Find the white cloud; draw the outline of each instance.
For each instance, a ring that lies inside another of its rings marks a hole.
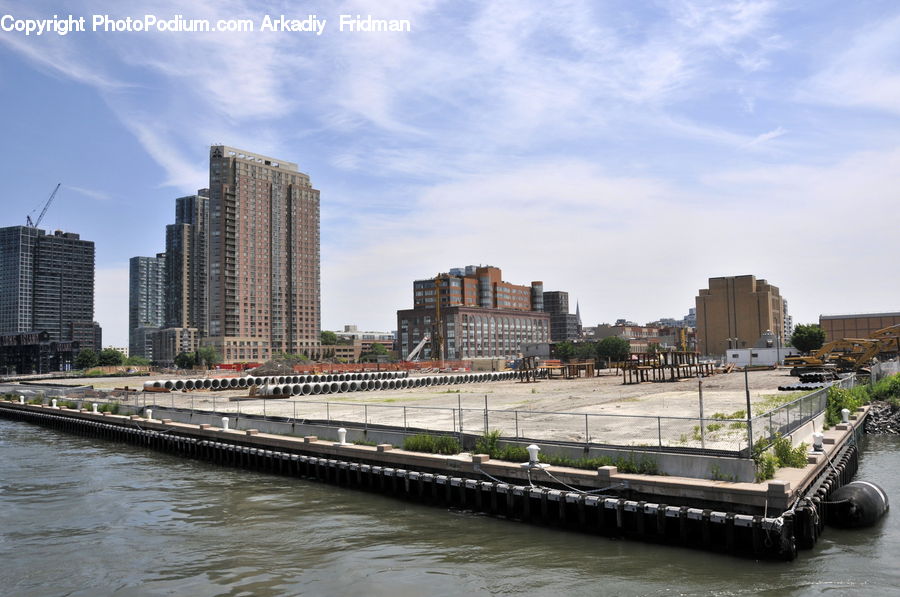
[[[787,132],[784,128],[780,126],[773,130],[759,135],[747,144],[748,147],[752,147],[761,145],[786,134]]]
[[[900,112],[900,17],[894,17],[860,29],[851,34],[842,51],[829,55],[821,69],[806,81],[798,93],[798,98],[806,102],[831,104],[849,107],[861,107],[896,113]]]

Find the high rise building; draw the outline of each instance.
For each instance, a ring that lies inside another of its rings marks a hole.
[[[301,353],[318,358],[320,342],[320,282],[319,191],[312,187],[309,176],[299,171],[296,164],[217,144],[210,150],[209,228],[209,322],[207,343],[216,347],[226,362],[267,360],[277,353]]]
[[[765,332],[782,333],[784,322],[783,312],[784,304],[778,288],[752,275],[709,278],[709,289],[701,289],[696,299],[697,337],[698,349],[703,355],[723,354],[728,348],[743,348],[754,347]]]
[[[177,328],[195,328],[201,337],[208,331],[208,284],[209,190],[201,189],[197,194],[176,199],[176,223],[166,226],[166,283],[165,326]]]
[[[49,342],[78,341],[81,348],[101,349],[95,342],[98,327],[93,321],[94,297],[94,245],[92,241],[81,240],[78,234],[59,231],[49,234],[42,230],[26,226],[0,227],[0,333],[47,332]]]
[[[401,356],[405,358],[421,341],[425,336],[432,337],[436,331],[437,311],[435,307],[439,297],[443,359],[494,358],[514,358],[519,352],[522,344],[546,343],[550,342],[550,315],[541,311],[545,294],[542,282],[532,282],[531,286],[517,285],[502,281],[500,269],[492,266],[468,266],[464,268],[455,268],[434,278],[413,281],[414,308],[398,311],[398,344]],[[433,356],[432,346],[427,346],[421,356],[427,359]]]
[[[132,257],[129,262],[129,355],[153,359],[152,346],[150,334],[153,330],[161,328],[165,324],[166,254],[161,252],[154,257]]]
[[[552,342],[560,342],[570,340],[576,340],[581,338],[581,322],[579,313],[569,314],[569,301],[568,292],[562,291],[544,291],[543,296],[543,311],[550,315],[550,334]]]

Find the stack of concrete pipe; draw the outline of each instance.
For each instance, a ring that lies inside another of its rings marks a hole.
[[[364,391],[405,389],[410,388],[521,379],[524,373],[516,371],[473,373],[409,377],[408,371],[388,372],[354,373],[274,376],[252,376],[229,378],[216,378],[148,381],[144,383],[144,388],[164,388],[177,391],[190,390],[226,390],[247,388],[257,385],[260,395],[277,397],[301,396]],[[547,377],[547,369],[538,369],[538,377]]]

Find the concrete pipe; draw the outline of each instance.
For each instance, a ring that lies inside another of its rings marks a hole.
[[[159,387],[155,384],[159,382],[148,381],[143,383],[143,388],[147,389],[148,388]]]
[[[400,389],[404,389],[408,388],[408,385],[407,380],[403,379],[398,379],[397,381],[396,379],[397,387]]]
[[[184,381],[184,390],[192,390],[196,388],[198,389],[202,388],[202,380],[196,380],[190,379]]]
[[[373,387],[371,388],[374,390],[379,390],[383,389],[383,384],[381,380],[375,379],[376,380],[372,380]]]
[[[301,395],[302,393],[302,385],[298,384],[293,384],[290,386],[291,390],[290,393],[292,396]]]
[[[398,389],[399,386],[397,380],[393,379],[389,379],[388,381],[387,379],[388,385],[388,389],[395,390],[393,389]]]
[[[184,380],[176,380],[174,384],[174,389],[180,391],[185,389],[185,384]]]
[[[355,392],[359,390],[359,382],[354,380],[348,382],[348,392]]]
[[[210,388],[213,390],[219,390],[221,387],[221,381],[218,379],[214,378],[210,380],[211,384]]]
[[[283,386],[279,385],[274,385],[271,389],[271,396],[281,396],[284,394],[284,390]]]
[[[161,387],[163,387],[170,390],[174,388],[174,381],[172,380],[165,380],[164,382],[163,380]]]
[[[309,384],[308,384],[310,388],[310,394],[313,395],[317,395],[322,393],[322,391],[321,384],[317,382],[313,382]]]
[[[336,393],[340,386],[335,382],[325,382],[323,385],[326,391],[324,392],[330,394]]]
[[[247,379],[244,377],[242,377],[237,379],[238,386],[236,387],[241,388],[246,388],[247,386]]]
[[[344,393],[349,391],[350,385],[347,381],[342,381],[338,382],[339,391],[340,392]]]
[[[342,390],[340,389],[341,385],[339,382],[333,381],[329,383],[330,393],[338,393]]]
[[[301,390],[300,395],[306,396],[311,394],[312,392],[312,384],[308,383],[304,383],[302,384],[301,385]]]

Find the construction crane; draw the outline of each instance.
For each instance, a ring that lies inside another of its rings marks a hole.
[[[872,359],[879,355],[896,353],[900,355],[900,324],[874,331],[868,338],[862,339],[845,338],[827,343],[809,356],[790,356],[785,359],[785,364],[795,366],[792,374],[824,368],[834,367],[842,371],[856,371],[868,365]]]
[[[418,356],[426,344],[430,341],[430,337],[426,335],[422,339],[417,345],[407,356],[405,360],[408,361],[414,361],[418,359]]]
[[[36,221],[33,222],[30,214],[26,216],[26,221],[27,227],[36,228],[38,227],[46,214],[49,207],[56,195],[62,183],[58,183],[48,199],[45,204],[41,212]]]

